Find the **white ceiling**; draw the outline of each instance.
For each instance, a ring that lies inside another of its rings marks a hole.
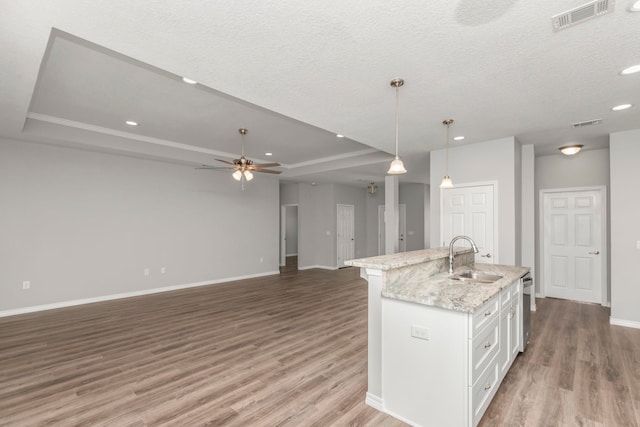
[[[255,161],[283,163],[283,179],[295,181],[343,182],[366,186],[366,182],[383,180],[394,146],[395,91],[388,83],[398,76],[407,82],[400,90],[400,152],[410,172],[401,181],[428,182],[428,151],[444,147],[445,133],[442,119],[455,118],[452,135],[465,135],[464,145],[515,135],[520,142],[535,144],[537,154],[555,154],[559,146],[578,141],[590,149],[607,147],[609,132],[640,128],[640,74],[620,77],[619,70],[640,63],[640,13],[629,12],[630,0],[618,0],[614,12],[554,33],[550,16],[583,4],[584,0],[405,1],[394,5],[386,1],[189,1],[134,2],[119,0],[85,2],[56,0],[45,2],[0,0],[0,94],[0,134],[11,138],[73,146],[196,165],[238,157],[240,147],[239,127],[247,127],[246,155]],[[570,123],[599,118],[603,124],[573,130]],[[632,109],[614,113],[609,108],[622,103],[636,104]],[[182,75],[199,81],[195,87],[181,82]],[[134,128],[123,124],[130,118],[141,124]]]

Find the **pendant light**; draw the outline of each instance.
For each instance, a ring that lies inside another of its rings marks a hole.
[[[445,119],[442,123],[447,126],[446,137],[445,160],[445,174],[440,185],[440,188],[449,188],[453,187],[452,181],[448,173],[448,159],[449,139],[450,139],[449,135],[450,125],[455,121],[452,119]]]
[[[403,86],[405,80],[397,78],[399,79],[393,79],[389,84],[396,89],[396,102],[395,125],[395,159],[391,162],[390,167],[387,173],[390,174],[403,174],[407,172],[407,171],[403,163],[400,159],[398,155],[398,134],[399,122],[398,118],[399,102],[399,87]]]

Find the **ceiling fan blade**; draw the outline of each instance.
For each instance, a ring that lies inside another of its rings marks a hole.
[[[233,170],[237,168],[232,167],[219,167],[207,166],[203,166],[201,167],[197,167],[194,169],[211,170]]]
[[[228,164],[233,166],[234,164],[234,163],[224,160],[218,159],[214,159],[220,162]]]
[[[264,163],[262,164],[255,164],[252,166],[261,167],[278,167],[282,165],[278,163]]]
[[[266,169],[256,169],[253,171],[258,172],[264,173],[277,174],[281,174],[282,172],[283,171],[278,171]]]

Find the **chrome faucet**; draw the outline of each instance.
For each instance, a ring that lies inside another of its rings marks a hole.
[[[470,243],[475,254],[479,252],[479,250],[475,243],[470,237],[462,235],[460,235],[455,237],[451,240],[449,247],[449,274],[453,273],[454,260],[453,243],[460,239],[464,239],[470,242]]]

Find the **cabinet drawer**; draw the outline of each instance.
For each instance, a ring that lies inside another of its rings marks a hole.
[[[473,385],[491,363],[494,363],[500,348],[499,341],[499,320],[496,316],[492,322],[475,337],[472,341],[470,360],[470,368],[469,385]]]
[[[474,338],[481,330],[485,326],[494,320],[498,318],[499,312],[499,295],[496,295],[480,307],[474,311],[470,317],[470,338]]]
[[[480,378],[474,386],[470,388],[471,413],[472,425],[476,426],[489,405],[499,386],[498,375],[498,364],[494,363]]]

